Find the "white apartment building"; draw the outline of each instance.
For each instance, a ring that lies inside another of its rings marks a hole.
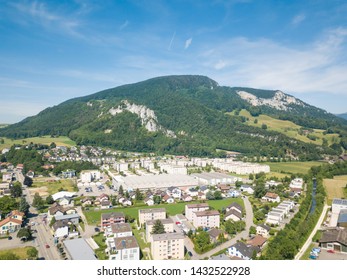
[[[173,165],[169,165],[165,164],[167,165],[161,165],[160,167],[160,171],[169,174],[176,174],[187,175],[187,168],[184,166]]]
[[[166,219],[162,219],[160,220],[162,223],[164,227],[166,233],[170,233],[174,232],[174,223],[172,219],[170,218]],[[152,242],[152,235],[151,233],[153,229],[154,223],[155,225],[156,220],[151,220],[146,222],[146,238],[147,242]]]
[[[129,167],[128,163],[124,162],[118,162],[114,163],[114,168],[117,172],[121,172],[128,171],[128,165]]]
[[[199,204],[186,204],[185,207],[185,215],[188,221],[193,222],[194,218],[193,213],[196,212],[202,211],[206,211],[210,208],[209,207],[207,203],[203,203]]]
[[[134,236],[126,236],[128,237],[124,237],[114,238],[112,239],[107,242],[107,247],[106,252],[109,256],[109,260],[140,260],[140,249],[136,239]]]
[[[148,209],[139,209],[139,219],[140,227],[148,221],[153,220],[161,220],[166,218],[166,209],[164,208],[152,208]]]
[[[151,249],[153,260],[177,259],[184,259],[184,235],[180,233],[165,233],[163,234],[155,234],[152,236]]]
[[[90,170],[86,171],[82,171],[81,174],[81,179],[82,183],[91,183],[89,182],[100,180],[101,175],[99,170]]]
[[[108,227],[104,228],[104,233],[105,237],[109,238],[110,237],[118,238],[123,237],[132,236],[132,230],[130,224],[126,223],[116,223],[112,224]]]
[[[193,223],[194,227],[199,228],[197,227],[210,228],[219,228],[220,226],[220,215],[218,211],[214,210],[209,210],[211,211],[206,211],[194,212],[193,215]]]

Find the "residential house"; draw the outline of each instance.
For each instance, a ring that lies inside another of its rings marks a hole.
[[[74,204],[74,199],[73,201],[72,197],[63,197],[61,198],[56,201],[60,204],[58,205],[65,206],[73,206]]]
[[[154,205],[154,201],[153,198],[148,197],[144,199],[144,203],[148,205],[149,206],[150,206]]]
[[[13,218],[12,216],[8,216],[3,220],[0,221],[0,235],[3,235],[14,232],[20,229],[22,224],[22,220]]]
[[[175,202],[175,201],[173,197],[168,195],[167,193],[162,199],[164,202],[171,204]]]
[[[219,184],[218,186],[217,184],[217,188],[223,193],[225,193],[229,192],[231,187],[229,186],[231,185],[223,184]]]
[[[235,198],[240,196],[240,192],[237,190],[230,190],[227,194],[226,196],[228,197],[232,197]]]
[[[199,227],[208,228],[212,228],[216,227],[216,228],[220,227],[220,216],[218,211],[216,210],[209,210],[205,211],[193,212],[193,223],[194,227],[198,228]]]
[[[118,238],[120,237],[133,236],[131,226],[129,223],[114,223],[104,229],[104,233],[105,237],[109,238],[110,237]]]
[[[184,235],[180,233],[165,233],[163,234],[155,234],[152,236],[151,249],[153,260],[177,259],[184,259]]]
[[[257,247],[255,247],[251,245],[247,245],[247,244],[241,242],[237,242],[237,243],[228,248],[228,254],[233,257],[237,257],[241,258],[245,260],[251,260],[254,255],[255,253],[256,254],[261,250]]]
[[[188,194],[183,194],[185,195],[182,195],[181,199],[183,200],[181,201],[187,202],[191,202],[193,200],[192,196]]]
[[[242,213],[241,213],[237,210],[233,208],[234,209],[229,210],[224,216],[224,221],[231,220],[235,222],[243,220],[242,219]]]
[[[264,237],[260,235],[257,235],[255,236],[251,239],[247,241],[247,244],[255,247],[259,247],[260,251],[264,247],[267,241],[267,238]]]
[[[177,187],[169,187],[167,190],[167,194],[175,199],[179,199],[180,201],[182,194],[181,188],[180,190],[178,187]]]
[[[207,211],[209,209],[209,205],[206,203],[201,203],[199,204],[189,204],[185,205],[185,215],[188,220],[188,221],[192,222],[194,219],[193,213],[196,212],[203,211]]]
[[[92,198],[88,197],[86,198],[85,198],[81,200],[82,206],[84,206],[84,207],[93,205],[93,201],[94,202]]]
[[[149,209],[139,209],[139,222],[141,227],[145,222],[152,220],[165,219],[166,217],[166,209],[164,208],[151,208]]]
[[[268,192],[262,197],[262,201],[263,200],[270,202],[275,202],[279,203],[280,201],[280,197],[277,195],[279,194]]]
[[[270,234],[271,227],[264,224],[261,224],[256,227],[257,236],[258,235],[260,235],[266,238],[268,238]]]
[[[103,200],[105,201],[101,201],[100,206],[101,209],[108,209],[113,207],[111,201],[107,200]]]
[[[240,190],[241,192],[245,192],[251,195],[254,194],[254,190],[252,186],[248,185],[241,185]]]
[[[218,241],[220,237],[221,233],[224,237],[225,236],[224,232],[222,230],[215,228],[211,228],[213,229],[210,229],[206,232],[208,233],[210,237],[211,243],[214,243]]]
[[[65,237],[74,237],[79,235],[79,233],[75,224],[70,221],[66,220],[57,220],[52,226],[53,231],[54,233],[54,237],[58,238]]]
[[[319,241],[319,246],[323,248],[329,250],[334,250],[334,251],[343,253],[347,253],[347,229],[343,229],[335,228],[334,229],[330,229],[323,232],[321,239]]]
[[[76,214],[71,214],[56,216],[55,219],[57,221],[65,221],[70,222],[75,225],[78,225],[79,223],[80,218],[79,214],[75,213]]]
[[[110,213],[102,213],[101,216],[101,220],[100,224],[102,229],[105,230],[103,229],[112,225],[110,224],[121,223],[125,223],[125,217],[124,213],[120,212],[112,212]]]
[[[106,252],[109,256],[109,260],[140,260],[140,249],[137,241],[135,237],[133,236],[127,236],[123,237],[120,237],[109,240],[108,239]]]
[[[235,202],[232,203],[226,207],[226,212],[230,211],[231,210],[235,210],[242,214],[243,209],[242,206]]]
[[[152,242],[152,233],[153,227],[157,220],[150,220],[146,222],[146,238],[147,242]],[[169,233],[174,232],[174,223],[172,219],[170,218],[166,218],[168,219],[160,219],[160,220],[164,227],[166,233]]]

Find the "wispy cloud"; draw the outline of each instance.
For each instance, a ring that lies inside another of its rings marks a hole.
[[[298,48],[281,44],[275,41],[262,39],[258,40],[250,40],[246,38],[235,38],[217,45],[213,44],[213,52],[209,51],[212,47],[210,46],[200,53],[204,60],[203,66],[209,68],[210,70],[205,69],[207,73],[224,85],[241,85],[253,87],[276,89],[280,89],[294,93],[331,92],[346,96],[347,81],[345,77],[347,72],[347,58],[344,49],[347,37],[347,29],[342,28],[338,28],[326,32],[319,40]]]
[[[129,24],[129,21],[127,20],[118,28],[121,30],[125,29]]]
[[[81,24],[77,17],[73,15],[68,15],[52,11],[46,3],[41,2],[37,1],[31,2],[11,3],[10,5],[17,10],[16,11],[20,13],[22,17],[27,17],[27,20],[34,22],[46,28],[56,28],[71,35],[79,35],[77,29]]]
[[[302,21],[303,22],[306,18],[305,14],[301,13],[299,14],[298,14],[292,19],[291,24],[295,26],[299,25]]]
[[[192,38],[190,38],[186,40],[185,43],[185,47],[183,48],[188,49],[189,48],[192,42]]]
[[[169,44],[168,50],[171,51],[171,48],[176,35],[176,31],[175,31],[172,36]]]

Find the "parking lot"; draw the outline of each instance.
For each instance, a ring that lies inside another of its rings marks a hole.
[[[317,259],[320,260],[347,260],[347,254],[345,253],[337,253],[339,252],[331,253],[327,252],[327,250],[323,249],[322,249],[320,254],[319,255]]]

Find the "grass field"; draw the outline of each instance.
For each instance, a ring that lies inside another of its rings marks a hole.
[[[63,136],[57,137],[43,136],[41,137],[36,137],[20,139],[13,140],[8,138],[0,137],[0,138],[4,140],[4,144],[0,144],[0,149],[9,148],[13,145],[15,144],[19,144],[21,145],[31,143],[31,142],[35,144],[43,144],[50,145],[53,141],[56,145],[61,146],[66,146],[70,147],[71,146],[75,146],[76,144],[74,141],[67,137]]]
[[[343,198],[347,197],[347,191],[346,187],[347,183],[347,179],[344,180],[340,178],[342,177],[343,178],[347,177],[347,176],[335,176],[334,179],[324,179],[323,181],[327,194],[328,205],[331,205],[334,198]]]
[[[305,135],[300,135],[299,131],[302,127],[290,121],[280,120],[271,117],[266,115],[260,115],[254,118],[247,110],[243,109],[239,115],[248,118],[247,124],[253,126],[260,127],[264,124],[267,125],[267,129],[285,134],[287,136],[307,143],[311,143],[319,145],[323,144],[323,139],[327,140],[329,145],[339,142],[339,134],[323,134],[324,130],[315,129],[309,134],[318,138],[315,141],[310,139]],[[253,123],[256,118],[258,121],[257,123]],[[234,114],[233,112],[229,114]]]
[[[20,247],[8,250],[0,250],[0,255],[10,252],[15,254],[16,255],[21,259],[19,260],[24,260],[28,259],[27,251],[34,247],[28,246],[26,247]]]
[[[117,212],[122,212],[126,215],[128,215],[136,219],[137,219],[138,215],[138,209],[159,208],[165,208],[168,215],[170,216],[183,213],[185,208],[186,203],[176,203],[174,204],[164,204],[152,206],[130,207],[126,207],[103,210],[95,211],[85,211],[84,213],[89,224],[95,225],[100,222],[101,215],[102,213]],[[221,209],[226,207],[233,202],[237,202],[239,204],[244,207],[243,202],[241,198],[229,198],[222,200],[213,200],[207,201],[208,205],[212,207],[217,210],[221,210]]]
[[[271,172],[282,173],[290,174],[294,173],[298,173],[307,174],[307,173],[312,166],[318,166],[324,164],[324,163],[316,161],[310,161],[306,162],[269,162],[267,163],[270,167]]]
[[[76,191],[76,183],[72,180],[67,179],[63,179],[56,181],[52,181],[51,183],[52,178],[35,178],[32,187],[29,188],[30,193],[34,194],[36,192],[40,192],[38,193],[42,196],[46,196],[51,195],[57,192],[59,192],[59,189],[63,189],[67,191],[72,192]]]

